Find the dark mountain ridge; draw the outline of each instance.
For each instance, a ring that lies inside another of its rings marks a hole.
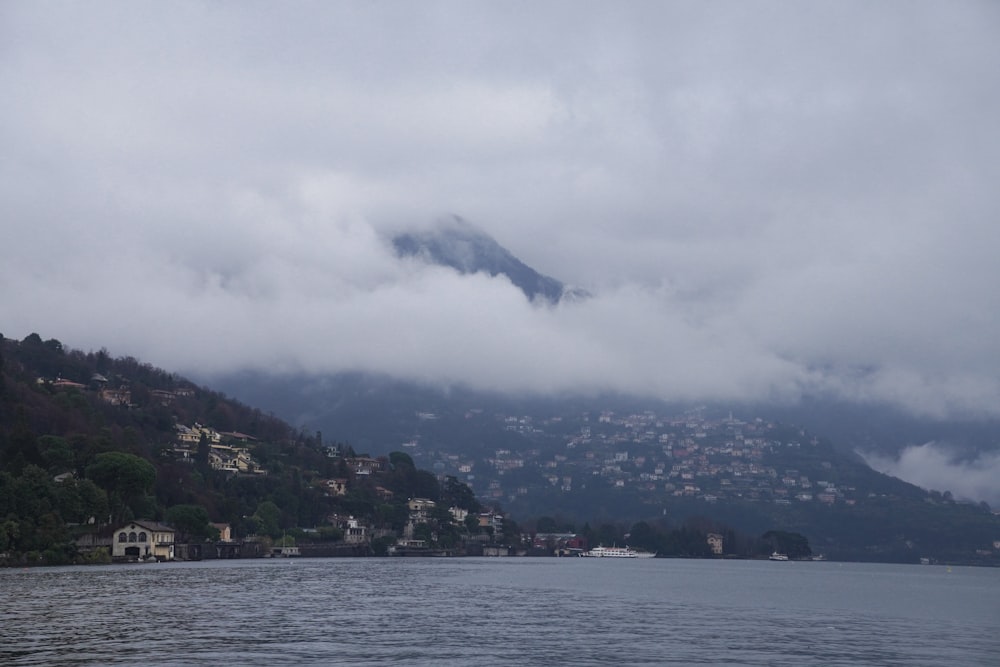
[[[504,275],[532,301],[541,300],[554,304],[564,299],[577,299],[589,296],[585,291],[568,287],[559,280],[542,274],[525,264],[487,234],[461,218],[455,216],[441,222],[430,230],[400,233],[391,238],[391,242],[397,254],[402,257],[415,257],[431,263],[452,268],[462,274],[486,273],[491,276]]]

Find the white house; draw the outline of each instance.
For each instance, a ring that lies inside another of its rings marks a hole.
[[[134,560],[154,558],[161,561],[174,559],[174,553],[175,533],[174,529],[160,523],[142,520],[130,522],[115,530],[112,542],[112,559]]]

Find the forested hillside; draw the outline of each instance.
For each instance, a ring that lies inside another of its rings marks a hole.
[[[33,334],[20,341],[0,339],[0,562],[63,563],[81,559],[74,540],[81,534],[106,532],[116,523],[140,518],[172,523],[186,539],[215,537],[211,522],[229,523],[235,537],[256,536],[274,540],[291,534],[302,540],[340,540],[349,519],[388,536],[402,531],[410,518],[406,501],[414,495],[477,513],[481,508],[469,489],[451,479],[442,485],[432,473],[416,469],[406,454],[376,459],[357,455],[349,446],[323,440],[321,433],[303,434],[278,419],[132,358],[114,358],[104,350],[86,353],[67,349],[58,341]],[[452,521],[446,509],[434,517],[435,540],[446,545],[476,527]],[[366,546],[378,550],[394,540],[366,540]]]

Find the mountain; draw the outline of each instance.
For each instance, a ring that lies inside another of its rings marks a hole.
[[[421,466],[468,483],[479,497],[501,504],[519,521],[541,516],[559,517],[562,522],[660,520],[685,521],[708,517],[757,534],[776,527],[806,534],[816,549],[835,559],[916,562],[921,556],[956,562],[992,562],[1000,556],[992,542],[1000,538],[1000,520],[986,505],[962,502],[945,488],[932,492],[872,469],[861,457],[809,428],[768,415],[765,405],[733,415],[726,409],[675,405],[629,396],[515,396],[475,391],[462,387],[438,388],[360,373],[318,377],[245,373],[213,382],[306,428],[336,433],[353,446],[374,452],[405,451]],[[808,416],[809,409],[833,419],[815,405],[796,414]],[[858,426],[845,423],[843,433]]]
[[[258,409],[132,358],[113,358],[104,350],[84,354],[33,334],[21,341],[0,340],[0,564],[80,562],[77,538],[108,536],[116,523],[141,518],[171,522],[202,541],[211,535],[210,520],[230,524],[234,536],[271,540],[292,536],[303,548],[384,551],[401,536],[451,552],[476,544],[525,545],[515,521],[557,532],[581,532],[601,542],[623,542],[626,532],[658,533],[657,550],[670,555],[703,555],[708,532],[726,535],[728,554],[750,556],[768,549],[758,536],[777,530],[806,536],[815,549],[833,559],[916,562],[923,557],[949,563],[1000,564],[1000,518],[985,504],[961,502],[947,492],[929,491],[872,470],[864,461],[799,425],[705,408],[675,406],[623,396],[517,397],[471,391],[463,387],[434,388],[361,374],[318,378],[245,374],[211,382],[259,405]],[[347,529],[379,535],[364,544],[344,544]],[[411,506],[411,497],[441,501],[437,512]],[[490,512],[460,519],[449,508],[478,512],[484,504]],[[296,422],[293,426],[272,415],[272,411]]]
[[[487,234],[461,218],[454,216],[428,231],[399,233],[390,240],[399,257],[415,257],[431,263],[451,268],[462,274],[486,273],[491,276],[504,275],[532,301],[541,300],[554,304],[564,299],[576,299],[589,297],[587,291],[568,287],[557,279],[541,274],[521,261]]]
[[[794,404],[735,404],[699,406],[682,403],[667,403],[654,398],[620,394],[586,395],[518,395],[472,390],[466,387],[442,388],[396,379],[389,376],[362,373],[273,375],[255,372],[242,372],[224,376],[202,378],[204,382],[270,411],[303,428],[339,434],[345,440],[378,450],[406,435],[400,425],[411,424],[418,412],[460,411],[485,406],[495,410],[517,413],[592,411],[641,412],[651,409],[663,413],[681,413],[697,406],[717,417],[732,413],[744,418],[762,416],[771,420],[798,425],[827,438],[844,454],[862,453],[894,458],[906,449],[929,442],[946,443],[960,460],[1000,452],[1000,423],[996,420],[932,419],[911,414],[890,405],[858,404],[826,397],[806,396]]]
[[[1000,421],[995,418],[964,419],[960,418],[933,418],[912,414],[892,405],[854,403],[827,397],[805,396],[794,405],[760,405],[755,408],[776,419],[802,424],[814,431],[822,433],[846,450],[875,453],[885,456],[897,456],[906,448],[930,442],[945,443],[961,458],[974,458],[978,455],[1000,451]]]

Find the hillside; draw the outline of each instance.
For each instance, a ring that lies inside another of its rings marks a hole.
[[[235,542],[252,537],[266,550],[274,540],[295,539],[305,548],[318,542],[348,547],[353,554],[382,553],[404,532],[433,533],[432,546],[451,549],[466,537],[503,538],[503,530],[480,531],[480,505],[466,486],[416,468],[406,454],[373,458],[314,434],[300,432],[274,417],[132,358],[114,358],[104,351],[86,353],[65,349],[59,341],[32,334],[20,342],[0,338],[0,563],[74,563],[87,555],[78,549],[81,535],[104,540],[118,523],[140,519],[164,522],[177,528],[179,538],[200,541],[217,536],[218,524],[226,524]],[[415,523],[407,503],[412,497],[424,498],[439,510]],[[477,520],[465,523],[467,513]]]
[[[485,549],[546,554],[565,547],[627,542],[668,556],[712,556],[709,539],[717,539],[723,556],[757,557],[785,541],[805,556],[812,549],[834,559],[998,564],[1000,519],[984,505],[956,502],[949,493],[929,492],[878,472],[804,429],[772,421],[706,414],[703,410],[669,414],[665,405],[637,405],[625,397],[562,399],[422,391],[408,385],[358,376],[324,385],[330,409],[342,419],[334,440],[313,428],[295,428],[280,419],[133,358],[115,358],[105,351],[83,353],[33,334],[20,341],[0,339],[0,563],[67,563],[99,558],[99,551],[83,547],[107,538],[120,523],[144,518],[174,526],[180,539],[200,543],[215,539],[223,526],[233,542],[266,554],[273,543],[289,541],[311,554],[380,554],[398,547],[444,553],[481,553]],[[281,386],[245,375],[242,386],[295,402],[318,386],[289,379]]]
[[[624,396],[516,397],[454,388],[448,391],[359,374],[317,378],[244,374],[220,384],[304,426],[333,430],[351,442],[375,453],[403,449],[420,465],[468,483],[480,497],[503,504],[519,522],[546,515],[563,518],[564,522],[666,520],[676,524],[706,516],[755,535],[776,527],[805,533],[815,547],[831,558],[915,562],[922,558],[962,562],[997,563],[1000,520],[986,505],[959,501],[946,489],[926,490],[871,469],[862,459],[817,432],[770,418],[765,410],[736,417],[719,410],[697,410]]]

